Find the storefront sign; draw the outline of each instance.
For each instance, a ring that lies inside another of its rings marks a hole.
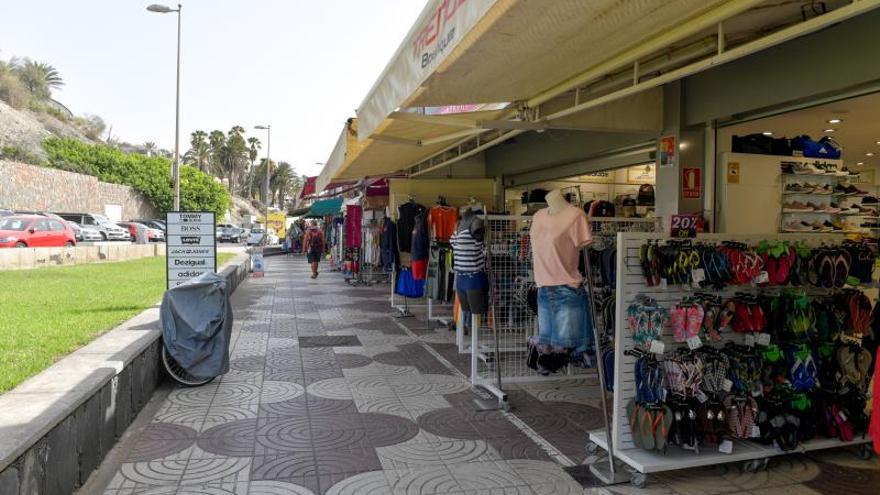
[[[216,272],[217,265],[216,256],[216,231],[215,214],[211,212],[167,212],[166,217],[167,231],[166,235],[167,267],[167,287],[171,289],[203,274]]]
[[[674,238],[692,238],[696,237],[701,219],[699,215],[693,214],[684,214],[680,215],[671,215],[671,229],[670,236]]]
[[[660,167],[671,167],[675,165],[676,161],[677,147],[676,138],[673,134],[669,136],[664,136],[659,139],[659,144],[658,163]]]
[[[682,197],[688,199],[696,199],[701,197],[701,189],[702,185],[701,180],[701,169],[697,168],[682,168]]]
[[[739,162],[728,162],[727,167],[727,183],[734,184],[740,184],[740,166]]]
[[[380,82],[371,92],[358,110],[358,132],[361,139],[369,138],[382,121],[416,91],[420,86],[449,55],[498,0],[431,0],[422,12],[414,30],[410,34],[402,50],[397,53],[384,72]]]

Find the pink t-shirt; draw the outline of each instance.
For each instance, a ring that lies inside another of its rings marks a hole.
[[[579,208],[570,205],[563,210],[551,215],[548,208],[541,209],[534,214],[530,230],[533,258],[535,282],[540,287],[566,285],[576,287],[582,283],[583,278],[578,270],[580,249],[592,241],[591,231],[586,214]]]

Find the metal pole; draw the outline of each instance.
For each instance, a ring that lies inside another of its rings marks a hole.
[[[611,426],[610,426],[605,384],[606,380],[603,363],[601,361],[601,343],[595,314],[592,272],[590,257],[587,251],[588,248],[583,248],[582,253],[585,263],[586,278],[588,295],[589,299],[588,304],[588,309],[590,314],[596,354],[596,366],[599,378],[601,393],[602,416],[604,421],[610,474],[613,478],[615,474],[614,455],[612,441]]]
[[[175,135],[173,172],[174,194],[174,211],[180,211],[180,174],[179,151],[179,141],[180,127],[179,123],[180,119],[180,88],[181,44],[181,27],[182,5],[178,3],[178,32],[177,55],[176,97]]]
[[[269,199],[270,191],[270,177],[271,155],[271,125],[267,125],[267,158],[265,180],[266,201],[265,220],[265,238],[268,239],[269,210],[270,198]]]

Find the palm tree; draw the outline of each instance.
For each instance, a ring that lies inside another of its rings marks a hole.
[[[148,141],[144,143],[143,147],[148,157],[152,157],[156,152],[158,148],[157,147],[156,143],[151,141]]]
[[[190,142],[191,148],[185,153],[184,158],[185,161],[197,167],[200,171],[205,172],[209,171],[211,156],[211,147],[207,139],[209,134],[202,130],[197,130],[192,133]]]
[[[222,163],[223,156],[226,145],[226,136],[221,130],[214,130],[208,135],[208,140],[210,151],[210,156],[211,170],[214,175],[222,179],[225,178],[225,175]]]
[[[58,71],[52,66],[41,62],[37,62],[25,57],[23,63],[16,65],[13,70],[21,81],[33,96],[41,100],[45,100],[51,98],[51,90],[59,88],[65,84]]]
[[[248,149],[248,157],[250,161],[250,165],[248,170],[246,187],[244,191],[245,195],[248,195],[252,198],[254,198],[252,186],[254,176],[255,164],[257,158],[261,147],[261,143],[259,139],[255,137],[250,137],[247,139]]]
[[[234,193],[236,190],[236,178],[243,167],[248,155],[248,148],[244,136],[245,131],[243,127],[239,126],[233,126],[227,134],[226,144],[222,158],[222,165],[230,180],[229,190]]]
[[[270,180],[271,198],[278,207],[283,209],[285,196],[291,193],[297,176],[292,166],[288,163],[283,161],[278,163],[277,167],[273,172]]]

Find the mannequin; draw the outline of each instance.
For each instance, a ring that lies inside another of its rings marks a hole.
[[[450,240],[453,250],[453,260],[455,275],[455,284],[456,290],[462,310],[466,313],[485,314],[488,309],[488,279],[485,272],[484,222],[471,207],[467,207],[462,212],[454,233]]]
[[[591,229],[586,215],[583,210],[567,203],[560,190],[553,190],[545,196],[549,207],[540,210],[533,216],[530,232],[535,280],[538,290],[538,310],[539,328],[538,343],[551,348],[563,348],[569,351],[574,364],[586,367],[592,366],[592,354],[588,352],[592,344],[592,324],[587,307],[587,296],[583,284],[583,277],[578,270],[581,249],[592,242]]]
[[[554,215],[558,213],[567,207],[571,207],[572,206],[565,200],[561,190],[557,189],[549,192],[545,197],[545,199],[548,205],[549,214]]]

